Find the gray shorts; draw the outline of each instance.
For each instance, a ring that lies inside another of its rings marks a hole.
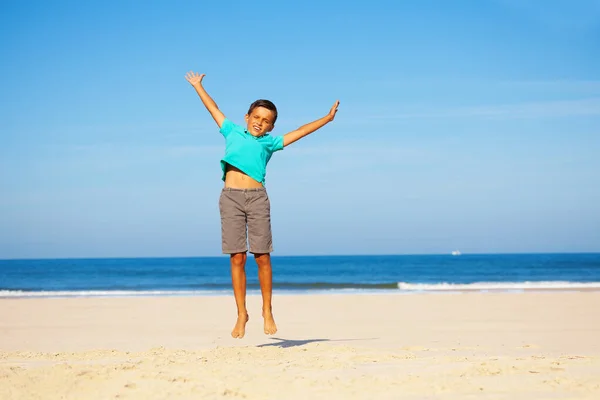
[[[269,253],[273,252],[270,213],[270,203],[265,187],[246,189],[223,188],[219,200],[219,206],[221,218],[222,240],[222,253],[227,254],[246,252],[248,250],[247,243],[249,241],[250,252],[257,254]]]

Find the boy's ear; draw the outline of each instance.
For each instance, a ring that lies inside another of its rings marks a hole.
[[[270,128],[266,131],[269,132],[270,132],[274,129],[275,125],[273,124],[271,124]]]
[[[249,117],[249,116],[247,113],[244,118],[246,123],[248,123]]]

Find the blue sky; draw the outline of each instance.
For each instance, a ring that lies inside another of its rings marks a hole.
[[[272,134],[279,135],[326,114],[336,98],[342,101],[335,122],[274,155],[268,168],[266,185],[271,199],[275,254],[400,254],[447,253],[458,248],[465,253],[600,251],[600,1],[483,0],[463,1],[374,1],[364,2],[320,1],[206,2],[194,1],[1,2],[0,14],[0,258],[160,256],[211,256],[220,254],[219,194],[221,186],[219,161],[225,142],[184,75],[189,70],[206,73],[205,86],[229,119],[241,123],[251,101],[268,97],[278,106],[280,118]]]

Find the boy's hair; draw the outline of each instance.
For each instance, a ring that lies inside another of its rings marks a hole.
[[[272,102],[268,100],[260,99],[258,100],[257,100],[251,104],[248,111],[248,115],[250,115],[255,108],[260,107],[266,108],[274,113],[274,117],[272,123],[274,124],[277,119],[278,114],[277,109],[273,102]]]

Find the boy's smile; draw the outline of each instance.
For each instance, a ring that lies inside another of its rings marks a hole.
[[[249,115],[244,116],[247,123],[247,132],[256,137],[261,136],[271,131],[273,128],[274,113],[266,108],[262,107],[255,107]]]

